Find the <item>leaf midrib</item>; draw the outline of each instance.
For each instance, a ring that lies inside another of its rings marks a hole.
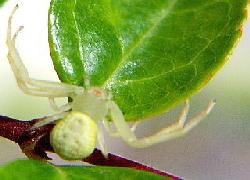
[[[140,47],[143,42],[145,42],[144,40],[148,38],[146,37],[150,37],[150,36],[157,28],[164,19],[168,17],[168,16],[174,8],[178,0],[173,0],[171,4],[167,7],[159,18],[141,37],[129,50],[127,53],[124,53],[120,62],[114,70],[103,84],[102,86],[105,87],[111,81],[113,76],[122,66],[126,61],[131,54],[139,47]]]
[[[75,3],[74,6],[74,11],[73,9],[72,14],[74,22],[76,28],[76,32],[78,37],[77,40],[78,38],[78,48],[80,53],[79,54],[81,59],[83,59],[83,49],[81,47],[82,38],[81,37],[78,23],[76,19],[75,7],[76,5],[76,0],[73,2]]]

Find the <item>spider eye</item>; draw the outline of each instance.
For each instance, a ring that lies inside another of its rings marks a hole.
[[[73,160],[79,160],[88,157],[93,151],[96,146],[97,128],[96,123],[88,116],[82,113],[72,111],[63,119],[58,122],[52,131],[50,137],[50,142],[55,152],[64,159]]]

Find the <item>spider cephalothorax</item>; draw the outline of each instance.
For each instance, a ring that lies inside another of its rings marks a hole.
[[[90,155],[93,151],[96,145],[96,140],[100,145],[102,152],[106,153],[102,131],[99,127],[100,122],[104,124],[105,129],[109,132],[110,135],[122,138],[127,144],[133,147],[140,148],[146,147],[184,135],[204,119],[214,106],[215,102],[211,101],[206,109],[196,116],[187,122],[187,115],[189,108],[189,103],[187,100],[184,107],[177,122],[172,125],[162,129],[158,132],[150,136],[138,139],[133,132],[135,128],[134,127],[130,128],[128,124],[125,120],[122,112],[117,104],[112,99],[111,95],[106,92],[102,89],[97,87],[90,87],[86,84],[86,89],[82,87],[56,82],[37,80],[30,78],[28,73],[15,46],[15,42],[18,34],[24,27],[20,27],[12,38],[11,24],[13,15],[17,8],[17,5],[9,19],[7,37],[7,45],[9,50],[8,55],[8,59],[16,79],[18,85],[23,92],[30,95],[46,97],[48,98],[52,108],[57,112],[56,114],[44,119],[42,122],[35,124],[34,128],[50,123],[55,123],[56,125],[51,134],[51,143],[55,151],[62,157],[66,159],[81,159]],[[62,106],[58,107],[54,99],[59,97],[70,97],[73,101]],[[113,130],[113,125],[116,130]]]

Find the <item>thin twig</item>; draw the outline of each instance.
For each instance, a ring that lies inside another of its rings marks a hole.
[[[36,119],[29,121],[21,121],[4,116],[0,116],[0,136],[8,139],[15,142],[19,145],[23,152],[28,158],[33,159],[45,161],[49,160],[46,152],[53,152],[53,148],[51,146],[49,141],[49,137],[50,133],[54,126],[50,124],[35,129],[31,128],[33,125],[43,119]],[[134,161],[126,159],[117,155],[109,153],[107,157],[102,154],[100,150],[96,149],[88,158],[81,160],[87,162],[94,165],[102,166],[125,167],[141,170],[154,173],[174,180],[180,180],[180,178],[174,176],[168,173],[160,171]]]

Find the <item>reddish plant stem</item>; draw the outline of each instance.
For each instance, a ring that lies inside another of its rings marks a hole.
[[[0,116],[0,136],[8,139],[17,143],[28,158],[33,159],[45,161],[50,159],[47,155],[46,151],[53,152],[53,148],[50,146],[49,137],[50,133],[54,126],[55,125],[46,125],[40,128],[32,129],[33,124],[43,119],[36,119],[29,121],[21,121],[4,116]],[[88,158],[82,160],[94,165],[105,166],[122,167],[126,167],[145,171],[154,173],[168,178],[174,180],[179,180],[181,179],[165,172],[160,171],[134,161],[126,159],[122,157],[109,153],[106,159],[100,150],[96,149]]]
[[[180,178],[178,178],[165,172],[161,171],[158,170],[148,166],[140,164],[140,163],[121,157],[120,156],[109,153],[107,158],[102,154],[100,150],[96,149],[91,156],[85,159],[84,158],[84,162],[89,162],[89,163],[101,166],[117,166],[118,163],[119,165],[119,167],[128,167],[136,169],[155,173],[160,175],[165,176],[174,180],[180,180]]]

